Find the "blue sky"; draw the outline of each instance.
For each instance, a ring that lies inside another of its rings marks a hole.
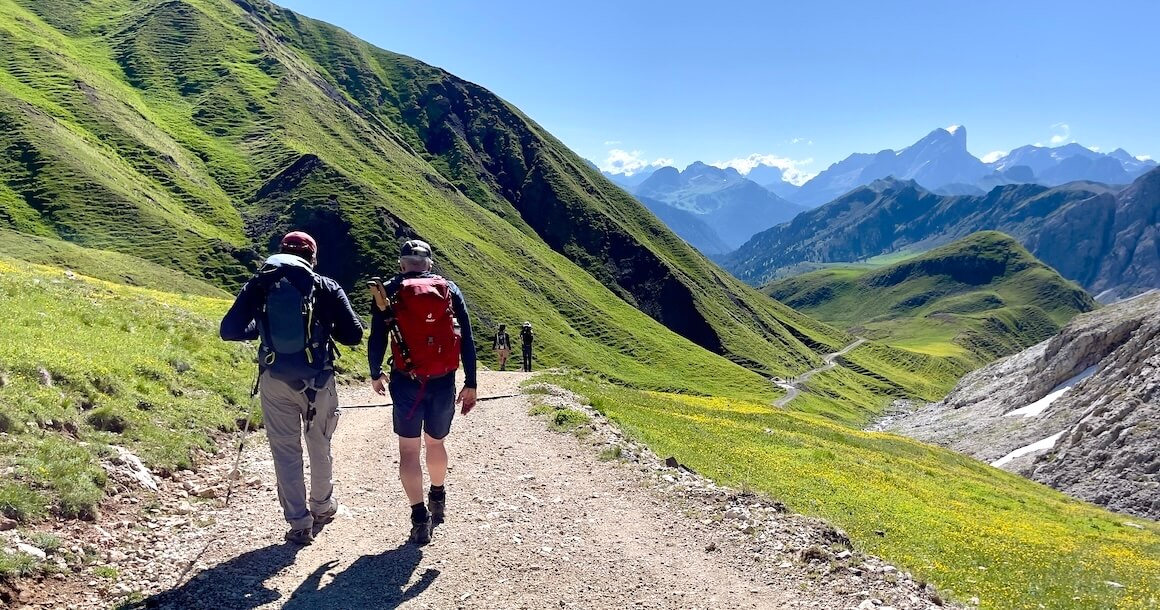
[[[1121,146],[1134,155],[1160,156],[1160,70],[1156,26],[1160,21],[1160,1],[1091,2],[1087,0],[918,0],[773,2],[547,1],[445,1],[277,0],[283,6],[342,27],[383,48],[415,57],[488,88],[517,106],[577,152],[603,166],[618,158],[622,167],[665,160],[680,167],[697,160],[746,166],[743,160],[760,158],[808,176],[853,153],[905,147],[936,127],[966,125],[969,150],[978,156],[1035,143],[1050,145],[1074,141],[1106,152]]]

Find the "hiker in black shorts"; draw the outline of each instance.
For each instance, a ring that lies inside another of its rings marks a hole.
[[[375,301],[372,311],[368,356],[374,392],[383,395],[389,392],[393,402],[393,426],[399,440],[399,468],[400,478],[411,508],[412,527],[410,541],[422,545],[431,541],[431,525],[441,523],[445,517],[446,494],[444,486],[448,459],[444,441],[450,431],[456,403],[462,403],[461,413],[465,415],[476,405],[476,352],[470,322],[463,295],[453,282],[431,273],[433,263],[431,245],[414,239],[402,245],[399,261],[401,272],[384,284],[375,279],[371,286]],[[427,469],[431,484],[427,506],[423,502],[423,471],[420,459],[421,448],[425,448]],[[464,387],[456,399],[455,375],[461,359],[465,376]],[[382,369],[389,339],[391,353],[389,377]]]

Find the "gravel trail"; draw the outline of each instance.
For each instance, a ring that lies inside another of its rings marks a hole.
[[[529,416],[526,396],[483,402],[467,417],[457,416],[448,444],[452,467],[448,481],[448,519],[435,530],[432,544],[421,548],[405,543],[409,530],[409,513],[397,477],[397,459],[389,408],[349,410],[342,414],[333,444],[342,515],[319,534],[314,544],[299,550],[280,541],[285,529],[273,493],[267,489],[237,496],[236,519],[210,547],[200,561],[210,567],[158,602],[237,608],[314,608],[453,607],[492,608],[700,607],[739,608],[777,607],[786,596],[751,583],[718,562],[702,548],[688,548],[699,534],[680,518],[667,514],[637,482],[624,480],[625,469],[600,461],[574,438],[548,431],[543,422]],[[515,394],[526,373],[482,373],[480,396]],[[274,480],[264,442],[249,442],[244,473]],[[347,390],[342,397],[345,404],[384,402],[367,391]]]
[[[836,531],[807,518],[770,512],[759,503],[739,504],[736,493],[711,485],[690,472],[654,462],[601,461],[592,441],[550,431],[543,420],[527,414],[532,402],[546,398],[523,395],[483,402],[466,418],[457,415],[448,444],[452,468],[448,478],[448,516],[425,548],[407,544],[409,512],[397,478],[397,454],[389,407],[344,410],[334,441],[336,492],[342,505],[338,518],[319,533],[313,545],[300,548],[281,542],[285,527],[271,485],[240,486],[227,513],[218,511],[207,545],[178,586],[168,585],[142,605],[157,608],[674,608],[869,608],[897,596],[898,607],[932,608],[920,585],[896,586],[866,573],[881,562],[858,555],[839,563],[868,561],[860,569],[835,571],[828,550],[819,561],[798,560],[801,550]],[[243,457],[242,477],[274,481],[268,449],[261,434],[253,436]],[[480,397],[516,394],[528,374],[480,372]],[[386,402],[366,388],[343,388],[342,405]],[[769,523],[752,523],[779,533],[776,540],[743,532],[751,515],[773,514]],[[601,430],[616,440],[620,432],[603,422]]]

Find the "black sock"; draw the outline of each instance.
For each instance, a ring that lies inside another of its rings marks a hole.
[[[429,493],[429,497],[434,500],[445,500],[445,486],[437,486],[431,485]]]
[[[412,521],[418,523],[426,522],[429,518],[428,512],[425,504],[421,502],[411,506],[412,514]]]

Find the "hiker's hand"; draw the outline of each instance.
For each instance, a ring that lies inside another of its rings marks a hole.
[[[372,386],[374,391],[379,395],[385,396],[387,394],[386,383],[386,374],[376,379],[372,380]]]
[[[465,387],[460,393],[457,399],[457,404],[462,404],[461,414],[466,415],[473,409],[477,401],[477,392],[476,388],[469,388]]]

